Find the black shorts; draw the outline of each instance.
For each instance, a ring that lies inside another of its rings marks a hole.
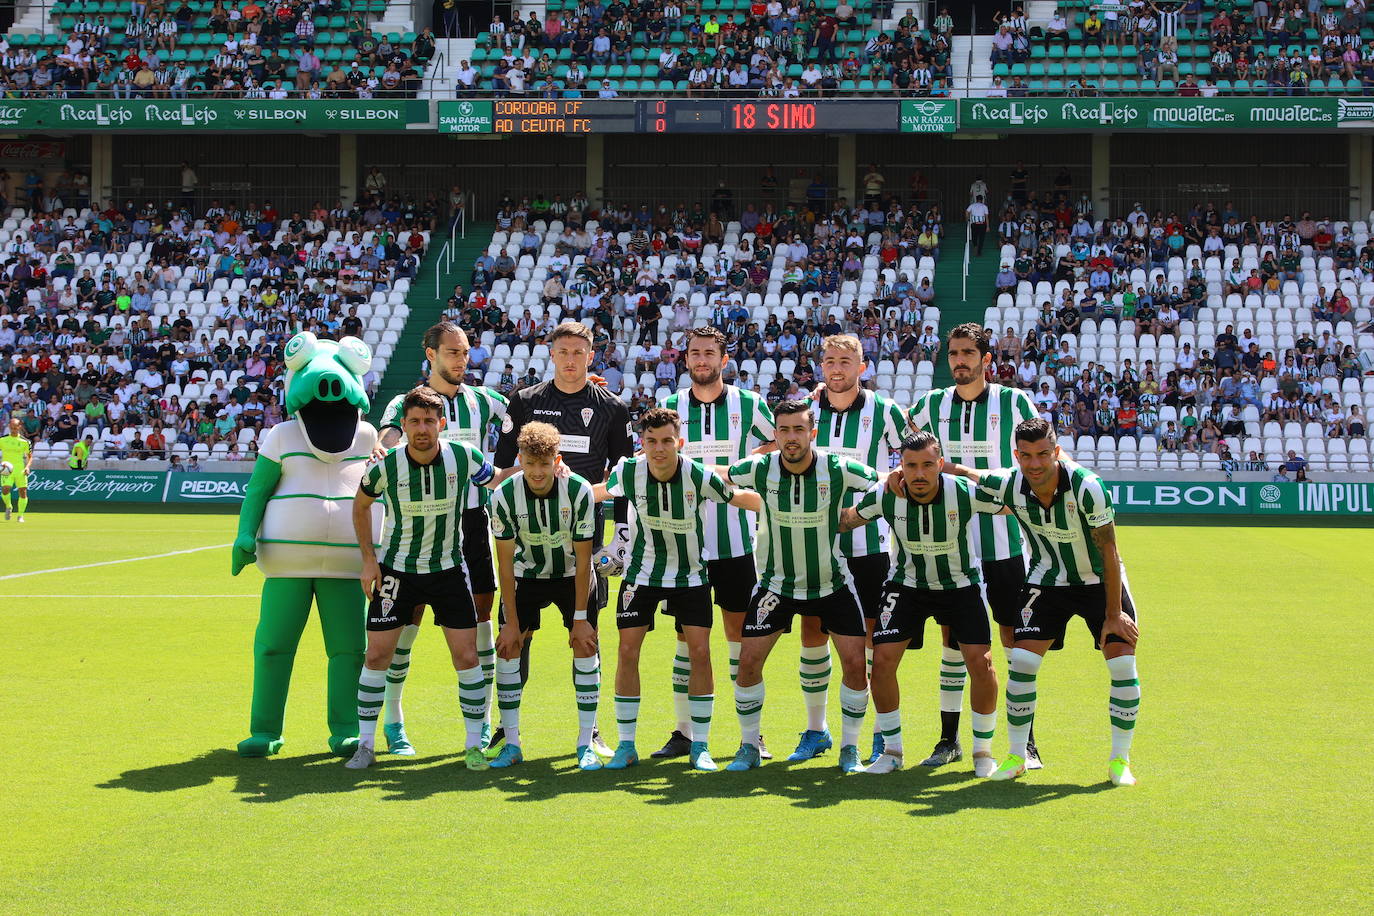
[[[714,614],[710,585],[687,587],[659,587],[640,585],[622,584],[618,598],[616,621],[618,630],[644,626],[653,629],[655,612],[661,602],[664,606],[664,613],[674,617],[679,628],[685,626],[711,627]]]
[[[889,582],[883,590],[882,608],[877,617],[873,638],[874,645],[911,641],[909,649],[920,649],[923,644],[923,633],[927,619],[933,617],[939,625],[950,627],[951,641],[958,645],[989,645],[991,640],[991,632],[980,589],[977,585],[945,590],[920,589]]]
[[[846,558],[846,562],[857,598],[865,619],[875,619],[879,614],[883,600],[884,586],[889,577],[891,558],[886,552],[859,557]]]
[[[824,597],[815,599],[798,599],[786,598],[762,588],[755,590],[744,620],[742,635],[746,637],[768,636],[780,632],[790,632],[794,615],[819,617],[823,632],[847,636],[866,636],[866,629],[862,613],[852,591],[846,587]]]
[[[1016,627],[1022,623],[1021,612],[1024,605],[1022,593],[1025,584],[1026,570],[1024,557],[1013,557],[1005,560],[984,560],[981,566],[984,584],[984,594],[994,621],[1000,626]]]
[[[725,612],[742,613],[747,612],[757,581],[757,574],[753,554],[748,554],[738,557],[708,560],[706,568],[715,603]]]
[[[1093,636],[1095,648],[1101,648],[1101,634],[1105,622],[1106,590],[1104,582],[1092,585],[1044,587],[1027,584],[1023,593],[1023,606],[1015,635],[1016,640],[1051,640],[1062,644],[1068,623],[1074,615],[1082,617]],[[1133,620],[1137,619],[1128,585],[1123,576],[1121,602],[1123,612]],[[1125,643],[1123,639],[1113,634],[1108,636],[1107,642]]]
[[[562,617],[565,628],[571,631],[575,607],[575,576],[554,579],[516,578],[515,598],[516,612],[521,632],[528,632],[540,629],[542,609],[552,604],[556,606]],[[588,611],[588,621],[594,629],[597,625],[598,609],[592,606]],[[504,604],[499,619],[504,625]]]
[[[382,580],[376,595],[369,603],[366,629],[373,631],[393,630],[412,622],[414,607],[429,605],[432,609],[435,624],[449,629],[469,629],[477,626],[476,612],[463,567],[457,566],[440,572],[427,574],[400,572],[382,564],[381,569]]]
[[[462,515],[463,557],[471,580],[471,590],[474,595],[487,595],[496,592],[497,586],[492,553],[489,513],[485,507],[467,508]]]

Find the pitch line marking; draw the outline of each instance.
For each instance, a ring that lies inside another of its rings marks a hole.
[[[100,567],[182,555],[231,547],[231,542],[151,555],[105,561],[11,574],[0,576],[0,581],[40,575],[78,570],[82,569]]]

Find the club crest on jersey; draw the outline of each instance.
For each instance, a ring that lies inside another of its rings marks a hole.
[[[1000,415],[995,413],[989,413],[989,423],[992,429],[996,430],[1000,421]]]
[[[951,509],[946,512],[947,522],[951,527],[957,525],[959,514],[956,509]]]
[[[738,413],[733,413],[729,415],[729,423],[732,428],[738,428],[742,422],[742,416]]]
[[[583,408],[580,413],[585,426],[589,426],[594,413],[593,408]]]
[[[1071,496],[1066,502],[1066,514],[1071,517],[1077,512],[1076,502]]]
[[[695,511],[696,503],[696,494],[692,492],[686,492],[684,495],[684,500],[686,508],[689,513]]]
[[[870,416],[866,415],[861,418],[861,426],[864,432],[868,432],[872,424],[872,417]]]
[[[559,511],[559,515],[561,527],[567,528],[570,523],[571,515],[571,507],[561,507]]]
[[[457,487],[458,477],[457,472],[453,473],[448,473],[446,476],[446,484],[448,488],[452,489]]]
[[[817,483],[818,504],[823,506],[829,502],[829,498],[830,484],[823,482]]]

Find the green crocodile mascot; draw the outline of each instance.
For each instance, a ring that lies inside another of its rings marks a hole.
[[[313,603],[318,609],[327,657],[327,717],[332,751],[350,755],[356,746],[358,730],[356,690],[365,652],[365,598],[360,586],[361,556],[352,525],[353,496],[379,438],[375,428],[363,419],[370,403],[361,380],[371,363],[370,348],[354,336],[331,342],[304,331],[292,337],[285,347],[286,382],[285,411],[289,418],[264,435],[241,509],[230,565],[233,576],[255,561],[265,576],[254,646],[254,678],[249,737],[237,745],[241,757],[275,755],[282,746],[284,714],[296,651]],[[380,517],[374,517],[374,540],[380,528]]]

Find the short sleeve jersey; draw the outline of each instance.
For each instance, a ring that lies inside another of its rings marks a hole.
[[[851,493],[863,493],[877,481],[878,473],[874,468],[816,449],[811,464],[799,475],[786,469],[780,452],[752,456],[732,465],[727,475],[733,484],[759,492],[763,503],[764,529],[759,587],[789,599],[821,599],[849,585],[847,568],[840,563],[836,545],[839,529],[839,516]]]
[[[1033,493],[1029,483],[1018,468],[993,471],[982,476],[979,487],[983,494],[1007,506],[1022,524],[1031,554],[1027,582],[1042,587],[1093,584],[1101,582],[1104,569],[1103,556],[1091,536],[1091,531],[1114,522],[1114,510],[1108,490],[1097,474],[1071,461],[1060,459],[1057,490],[1051,504],[1047,509]]]
[[[441,442],[436,456],[429,464],[419,464],[410,455],[407,446],[396,447],[365,472],[360,487],[364,494],[383,501],[386,511],[381,541],[380,563],[398,571],[424,574],[448,570],[462,563],[462,517],[469,485],[482,486],[494,476],[494,468],[476,448],[461,442]]]
[[[823,391],[812,405],[817,429],[816,446],[820,449],[878,470],[888,470],[891,452],[899,448],[908,426],[901,408],[892,399],[861,389],[852,405],[843,411],[831,407],[827,396]],[[885,525],[875,524],[840,534],[838,543],[840,554],[845,557],[858,557],[887,552]],[[856,504],[858,497],[852,494],[846,503],[849,508]]]
[[[964,401],[953,386],[934,390],[922,395],[908,412],[909,421],[915,429],[928,431],[938,438],[947,461],[979,470],[1011,467],[1015,464],[1013,435],[1016,424],[1039,415],[1026,391],[998,384],[988,384],[978,398]],[[1022,556],[1021,535],[1016,518],[1007,516],[983,516],[977,520],[978,533],[976,542],[981,561],[1003,560]]]
[[[677,470],[668,481],[660,481],[652,475],[647,457],[622,458],[612,472],[606,486],[610,496],[627,498],[635,510],[630,517],[630,545],[624,578],[627,584],[660,587],[695,587],[707,582],[704,562],[705,536],[702,508],[707,502],[726,503],[734,496],[733,488],[719,476],[694,459],[679,457]]]
[[[578,475],[557,478],[547,494],[537,495],[528,484],[522,471],[506,479],[497,487],[492,499],[492,531],[497,540],[515,540],[514,571],[517,578],[559,579],[574,575],[576,570],[575,542],[591,541],[593,535],[594,521],[592,486]]]
[[[509,402],[503,395],[487,387],[463,384],[452,396],[440,395],[445,404],[446,425],[440,436],[446,441],[467,443],[485,454],[487,436],[494,425],[502,422],[508,413]],[[384,410],[380,424],[381,431],[389,427],[402,431],[402,405],[405,395],[401,394],[393,398]],[[485,488],[473,487],[467,498],[466,507],[475,508],[487,505],[491,496]]]
[[[754,448],[773,440],[774,428],[771,410],[757,393],[726,384],[720,397],[711,402],[701,402],[688,389],[673,393],[664,399],[663,406],[676,411],[683,418],[684,455],[707,464],[727,466],[748,456]],[[710,502],[703,509],[706,544],[706,560],[725,559],[749,555],[754,549],[754,520],[752,512],[722,503]]]
[[[957,589],[979,584],[982,578],[977,554],[972,543],[979,513],[996,513],[1002,509],[1000,504],[981,494],[969,479],[940,474],[937,495],[927,504],[903,495],[893,494],[882,481],[862,496],[855,509],[866,522],[883,517],[891,527],[896,563],[892,579],[893,583],[919,589],[940,590]]]

